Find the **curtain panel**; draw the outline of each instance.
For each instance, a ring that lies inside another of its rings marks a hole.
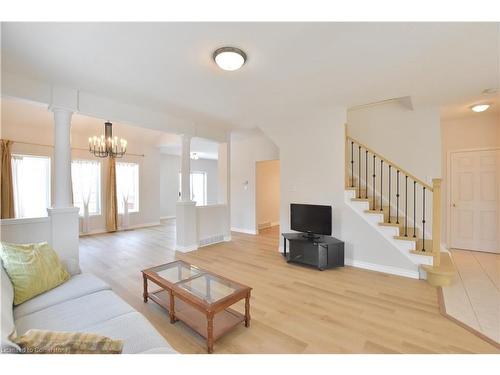
[[[8,140],[0,140],[1,150],[0,180],[0,192],[1,218],[3,219],[15,217],[12,176],[12,171],[11,152],[10,148],[13,142]]]
[[[118,209],[117,204],[116,169],[116,162],[114,158],[108,158],[108,180],[106,196],[106,228],[108,232],[115,232],[118,228]]]

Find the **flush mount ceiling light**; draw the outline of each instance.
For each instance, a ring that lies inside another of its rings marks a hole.
[[[486,111],[490,106],[489,104],[479,104],[471,107],[471,110],[478,113]]]
[[[198,154],[196,152],[192,152],[190,156],[191,159],[194,160],[198,160],[199,158]]]
[[[213,54],[213,58],[217,65],[222,69],[228,71],[234,71],[240,69],[245,63],[247,59],[245,52],[240,49],[233,47],[223,47],[216,50]]]

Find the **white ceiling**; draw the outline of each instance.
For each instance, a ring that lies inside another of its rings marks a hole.
[[[416,107],[426,105],[450,108],[474,102],[485,88],[498,87],[499,75],[499,27],[497,23],[2,23],[2,70],[57,84],[64,85],[192,119],[201,124],[208,119],[241,127],[254,127],[282,116],[301,116],[331,106],[349,107],[395,97],[411,96]],[[242,48],[248,55],[248,63],[240,71],[228,72],[217,69],[210,56],[216,48],[226,45]]]

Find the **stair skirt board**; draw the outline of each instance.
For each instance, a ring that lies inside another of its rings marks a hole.
[[[416,279],[420,279],[420,275],[418,270],[415,271],[407,269],[390,266],[383,265],[360,261],[346,258],[345,260],[345,264],[353,267],[390,274],[405,277]]]
[[[409,259],[416,265],[433,265],[433,259],[432,255],[424,255],[412,254],[410,251],[414,249],[415,244],[411,241],[400,240],[393,237],[399,235],[399,230],[397,227],[389,226],[383,226],[379,225],[381,215],[371,214],[364,212],[368,207],[368,202],[362,201],[351,201],[355,193],[353,190],[345,190],[345,197],[346,203],[368,223],[386,239],[392,246]]]

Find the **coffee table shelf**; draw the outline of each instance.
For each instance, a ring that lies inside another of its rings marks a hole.
[[[144,282],[144,303],[150,299],[164,308],[168,311],[171,323],[180,320],[207,340],[207,352],[212,354],[214,341],[244,321],[246,327],[249,327],[250,319],[250,298],[251,288],[218,275],[201,269],[182,261],[176,261],[142,271]],[[234,304],[243,299],[245,300],[245,315],[229,307]],[[162,289],[148,292],[148,280]]]

